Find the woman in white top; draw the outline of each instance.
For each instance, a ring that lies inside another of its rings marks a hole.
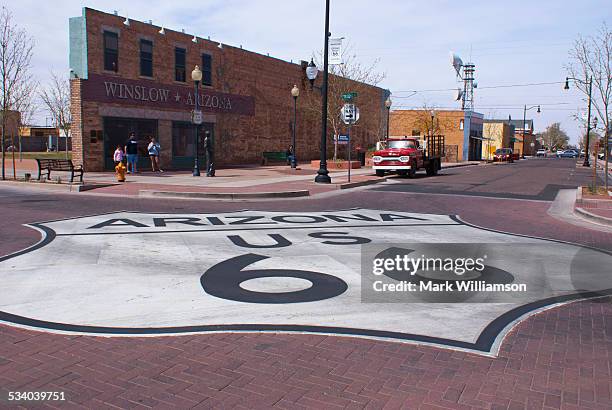
[[[152,137],[150,137],[150,142],[148,146],[148,152],[151,160],[152,170],[153,172],[157,171],[162,172],[164,171],[160,168],[160,162],[159,158],[161,149],[160,144]]]

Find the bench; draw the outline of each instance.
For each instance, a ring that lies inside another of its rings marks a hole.
[[[266,165],[269,161],[279,161],[286,162],[288,161],[288,157],[286,151],[274,152],[276,151],[270,151],[268,152],[263,152],[262,157],[262,165]]]
[[[47,172],[47,180],[49,180],[51,171],[66,171],[71,173],[70,183],[72,183],[76,173],[79,176],[80,182],[83,182],[83,175],[84,171],[82,165],[76,166],[73,164],[71,160],[55,159],[42,159],[36,158],[38,165],[38,180],[40,180],[42,175],[43,170]]]

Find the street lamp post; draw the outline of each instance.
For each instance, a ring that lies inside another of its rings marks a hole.
[[[430,111],[431,119],[431,133],[430,133],[433,138],[434,135],[434,126],[435,111],[433,110]]]
[[[523,127],[523,150],[522,155],[524,159],[525,151],[525,145],[526,125],[526,112],[534,108],[537,108],[537,113],[541,113],[541,110],[540,105],[536,105],[528,107],[525,104],[524,108]],[[533,130],[530,130],[532,134],[533,134]]]
[[[291,90],[291,94],[293,98],[294,104],[293,116],[292,139],[292,148],[293,150],[292,155],[291,168],[295,169],[297,167],[296,140],[296,113],[297,99],[299,95],[299,88],[295,84]]]
[[[328,97],[328,50],[330,33],[329,32],[329,16],[330,0],[326,0],[325,22],[324,45],[324,63],[323,72],[322,97],[322,129],[321,140],[320,167],[315,178],[315,182],[320,183],[332,183],[327,168],[327,119]]]
[[[592,75],[591,78],[587,78],[587,81],[583,81],[579,79],[572,77],[566,77],[564,89],[569,91],[569,81],[570,79],[581,83],[588,86],[588,105],[587,124],[586,128],[585,159],[582,166],[588,167],[590,166],[589,157],[590,128],[591,124],[591,107],[592,85]]]
[[[199,110],[199,85],[202,78],[202,72],[197,64],[191,74],[194,84],[195,104],[195,108],[193,117],[193,121],[195,124],[195,153],[194,166],[192,176],[200,176],[199,159],[199,121],[197,121],[201,118],[196,118],[198,114]]]
[[[386,134],[386,139],[390,138],[389,137],[390,119],[390,109],[392,105],[392,101],[389,96],[386,100],[385,102],[385,106],[387,109],[387,115]]]

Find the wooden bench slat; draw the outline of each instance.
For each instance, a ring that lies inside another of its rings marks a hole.
[[[47,172],[47,179],[50,179],[50,175],[51,171],[64,171],[71,172],[70,182],[73,182],[75,173],[77,173],[81,182],[83,181],[83,175],[84,171],[81,165],[75,166],[71,160],[61,159],[51,159],[35,158],[38,164],[39,168],[39,172],[38,179],[40,180],[43,170]]]

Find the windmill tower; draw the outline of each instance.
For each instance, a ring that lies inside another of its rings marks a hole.
[[[477,84],[475,80],[475,65],[472,63],[466,63],[464,64],[461,58],[455,54],[451,52],[451,63],[456,72],[457,78],[458,80],[463,82],[463,86],[455,91],[454,97],[456,101],[462,101],[462,110],[467,111],[473,111],[474,107],[474,89],[477,88]]]

